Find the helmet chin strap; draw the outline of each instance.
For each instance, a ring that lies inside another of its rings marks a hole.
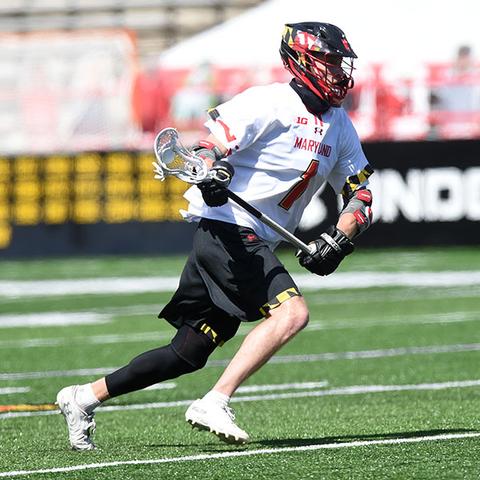
[[[339,86],[341,88],[345,88],[346,90],[347,91],[353,88],[354,84],[354,80],[353,77],[348,77],[334,85],[337,86]]]
[[[297,78],[293,78],[290,83],[290,85],[300,97],[305,106],[309,112],[317,116],[318,116],[326,112],[330,107],[330,103],[326,100],[318,96],[313,92],[302,82]]]

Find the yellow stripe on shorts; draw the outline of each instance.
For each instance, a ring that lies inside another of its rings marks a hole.
[[[269,311],[277,307],[289,299],[296,296],[300,296],[300,294],[296,288],[292,287],[285,290],[276,296],[276,297],[265,304],[259,309],[261,314],[265,317]]]
[[[221,346],[225,343],[222,341],[218,342],[218,338],[217,340],[218,335],[210,326],[205,323],[203,323],[200,328],[200,332],[201,331],[205,334],[216,344],[218,343],[218,346]]]

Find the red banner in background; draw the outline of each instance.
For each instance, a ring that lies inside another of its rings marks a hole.
[[[480,64],[475,64],[465,71],[456,71],[454,63],[438,65],[429,65],[415,78],[390,78],[382,65],[371,65],[363,70],[363,75],[359,77],[354,88],[347,97],[344,106],[349,113],[363,141],[391,141],[480,138]],[[221,68],[205,64],[196,68],[186,69],[160,69],[147,75],[141,74],[138,85],[140,92],[139,112],[144,131],[154,133],[168,125],[184,131],[199,134],[206,119],[205,111],[251,86],[279,81],[288,81],[291,77],[281,66],[267,69]]]

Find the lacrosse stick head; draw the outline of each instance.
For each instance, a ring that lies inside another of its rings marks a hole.
[[[195,184],[199,183],[207,177],[208,167],[202,158],[196,156],[181,144],[177,130],[173,128],[166,128],[159,132],[155,139],[154,146],[154,151],[156,158],[156,162],[153,162],[155,173],[155,178],[163,180],[170,175],[175,176],[184,181],[190,183]]]

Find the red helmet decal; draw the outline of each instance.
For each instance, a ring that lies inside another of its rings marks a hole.
[[[307,51],[314,49],[315,44],[317,39],[316,36],[307,32],[299,31],[295,36],[294,42],[294,46],[299,50]]]

